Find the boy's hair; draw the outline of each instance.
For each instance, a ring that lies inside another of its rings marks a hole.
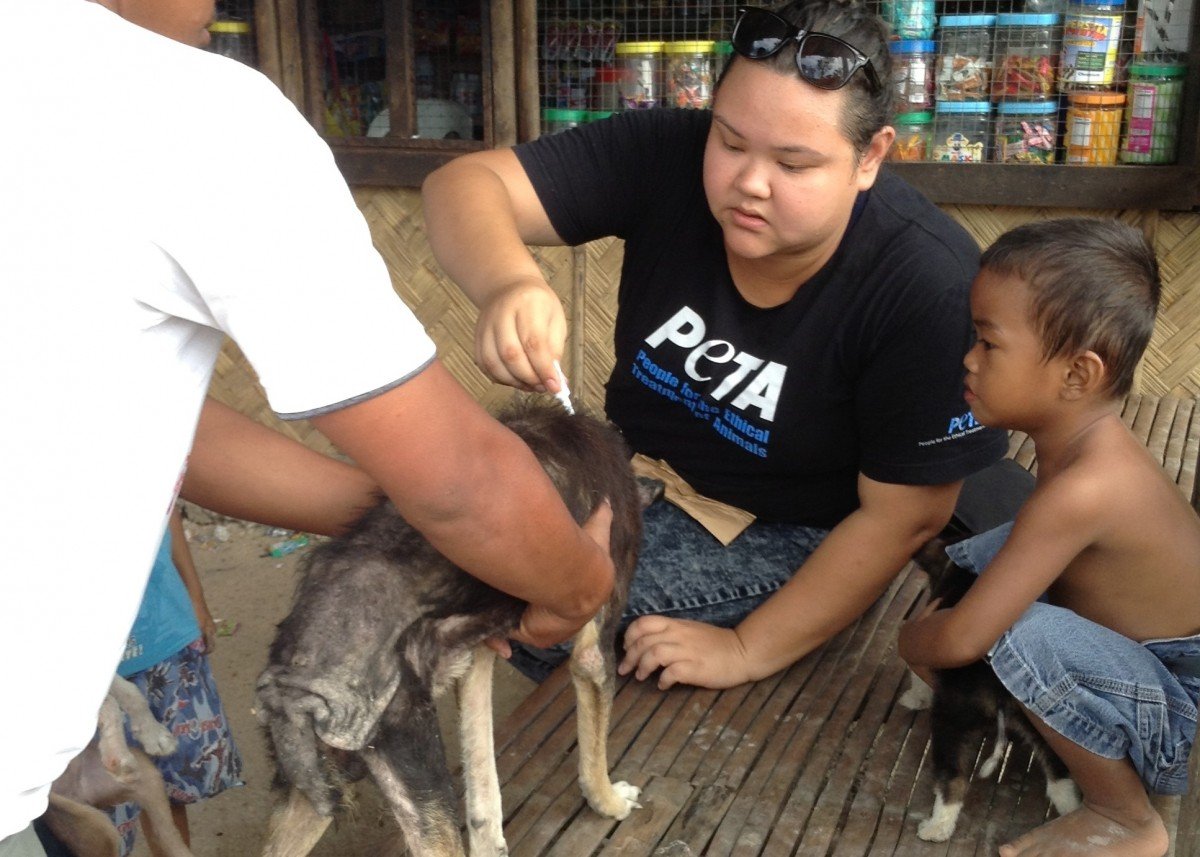
[[[1025,224],[1002,235],[981,257],[981,268],[1022,279],[1031,292],[1031,318],[1041,337],[1044,359],[1091,350],[1103,360],[1106,372],[1104,391],[1113,398],[1123,397],[1131,391],[1135,369],[1153,332],[1161,288],[1158,264],[1153,250],[1140,230],[1116,220],[1067,218]]]
[[[776,14],[798,27],[837,37],[851,44],[867,56],[878,78],[880,88],[872,93],[865,70],[857,70],[842,90],[846,95],[840,120],[844,133],[860,156],[867,148],[876,133],[892,122],[895,85],[888,45],[888,29],[883,20],[867,8],[863,0],[791,0],[779,6],[770,7]],[[779,72],[799,78],[796,65],[797,44],[793,41],[777,53],[761,61]],[[718,77],[714,90],[718,89],[728,70],[737,62],[752,62],[732,53]]]

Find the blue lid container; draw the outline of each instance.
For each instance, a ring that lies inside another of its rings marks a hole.
[[[997,106],[997,113],[1002,115],[1013,114],[1053,114],[1059,109],[1056,101],[1002,101]]]
[[[939,113],[984,114],[990,112],[991,108],[990,102],[986,101],[938,101],[935,106],[935,111]]]
[[[939,26],[943,28],[988,27],[995,25],[997,15],[987,14],[978,14],[976,15],[944,15],[939,20]]]
[[[1015,26],[1036,26],[1051,27],[1060,23],[1062,17],[1057,14],[1002,13],[996,16],[996,27]]]
[[[914,40],[903,40],[890,42],[888,47],[891,54],[935,53],[936,49],[936,44],[933,40],[921,39]]]

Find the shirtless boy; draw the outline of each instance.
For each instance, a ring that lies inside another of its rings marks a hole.
[[[1159,857],[1168,851],[1168,834],[1146,793],[1186,793],[1188,754],[1195,736],[1200,682],[1200,518],[1121,421],[1119,408],[1153,328],[1160,287],[1156,259],[1138,230],[1114,221],[1071,219],[1028,224],[1003,235],[984,255],[970,297],[978,340],[966,357],[966,397],[976,418],[986,425],[1026,431],[1037,445],[1037,486],[1013,523],[954,546],[949,550],[956,563],[979,573],[978,581],[952,610],[931,605],[900,631],[899,654],[918,671],[962,666],[984,656],[1071,773],[1083,794],[1083,807],[1030,832],[999,849],[1002,857],[1093,854]]]

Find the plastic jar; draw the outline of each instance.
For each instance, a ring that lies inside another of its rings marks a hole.
[[[1042,100],[1054,97],[1056,90],[1056,75],[1060,52],[1061,16],[1053,14],[999,14],[997,18],[994,39],[991,93],[993,100],[1008,99],[1018,101]]]
[[[941,17],[938,45],[936,91],[937,101],[972,101],[988,97],[992,59],[992,34],[996,15],[947,15]]]
[[[929,156],[929,142],[933,124],[934,114],[930,111],[915,111],[899,114],[892,120],[897,135],[887,158],[892,161],[926,161]]]
[[[934,0],[883,0],[881,7],[881,16],[888,25],[893,36],[902,40],[924,40],[933,37],[935,22]]]
[[[940,101],[936,104],[929,159],[936,162],[949,163],[982,163],[986,160],[990,130],[991,106],[988,101]]]
[[[1054,101],[1005,101],[998,104],[995,125],[995,139],[992,156],[994,161],[1000,163],[1039,164],[1051,164],[1055,162],[1055,151],[1058,104]]]
[[[585,123],[588,119],[588,111],[572,109],[549,108],[542,111],[542,134],[548,135],[574,128]]]
[[[591,101],[594,108],[599,110],[612,111],[619,109],[620,105],[620,71],[613,67],[601,66],[596,68],[592,79],[593,93]]]
[[[1108,92],[1074,92],[1069,97],[1066,137],[1067,163],[1071,164],[1101,166],[1115,164],[1118,148],[1125,94]]]
[[[1130,67],[1123,135],[1119,155],[1121,163],[1154,164],[1175,163],[1186,64],[1178,63],[1155,63],[1135,62]]]
[[[936,47],[934,41],[923,39],[892,42],[889,47],[893,66],[893,77],[896,90],[897,109],[911,111],[933,108],[935,90],[934,67],[936,59]]]
[[[1116,82],[1117,60],[1124,8],[1123,0],[1073,0],[1068,6],[1064,21],[1062,54],[1060,64],[1059,89],[1065,93],[1079,88],[1111,86]]]
[[[250,66],[256,66],[256,51],[251,23],[241,21],[219,20],[211,23],[208,28],[211,38],[208,48],[211,52],[235,59]]]
[[[619,71],[618,92],[620,109],[646,109],[662,105],[662,54],[664,42],[653,42],[618,42],[615,47],[616,65]]]
[[[713,58],[713,68],[714,80],[720,77],[733,54],[733,50],[731,41],[714,41]]]
[[[664,78],[665,105],[681,108],[707,109],[711,104],[713,73],[713,53],[715,41],[674,41],[664,43],[663,50],[665,71]]]

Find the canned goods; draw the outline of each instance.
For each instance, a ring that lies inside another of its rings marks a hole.
[[[1123,0],[1074,0],[1068,7],[1064,23],[1063,44],[1060,67],[1060,90],[1066,92],[1082,87],[1097,87],[1110,86],[1116,82],[1117,56],[1120,39],[1124,6]]]
[[[997,16],[994,45],[991,93],[993,100],[1010,99],[1017,101],[1050,99],[1056,91],[1056,73],[1060,52],[1061,16],[1053,14],[1002,14]]]
[[[663,46],[665,70],[665,105],[681,108],[705,109],[711,105],[713,74],[713,51],[716,43],[712,41],[682,41],[678,42],[666,42]]]
[[[895,140],[888,156],[890,161],[923,161],[927,159],[929,140],[932,128],[934,114],[929,111],[916,111],[897,115],[893,121],[896,132]]]
[[[947,163],[982,163],[986,160],[990,121],[991,105],[986,101],[938,102],[936,106],[929,160]]]
[[[938,48],[936,88],[937,101],[970,101],[988,97],[992,62],[992,32],[996,15],[947,15],[941,17]]]
[[[1052,101],[1006,102],[998,104],[997,112],[993,161],[1001,163],[1036,164],[1050,164],[1055,162],[1057,103]]]
[[[936,44],[931,40],[904,40],[891,43],[889,49],[892,59],[894,81],[899,109],[906,110],[932,109],[934,103],[935,81],[934,72]]]
[[[1070,94],[1066,133],[1067,163],[1096,166],[1113,165],[1116,161],[1125,95],[1121,93],[1101,92],[1078,92]]]
[[[616,65],[619,70],[619,81],[618,86],[619,106],[623,109],[644,109],[660,106],[662,101],[661,90],[661,61],[664,42],[618,42],[615,48]]]
[[[1160,164],[1175,163],[1179,123],[1186,66],[1181,63],[1153,63],[1135,62],[1131,66],[1124,121],[1124,131],[1119,156],[1121,163]]]

